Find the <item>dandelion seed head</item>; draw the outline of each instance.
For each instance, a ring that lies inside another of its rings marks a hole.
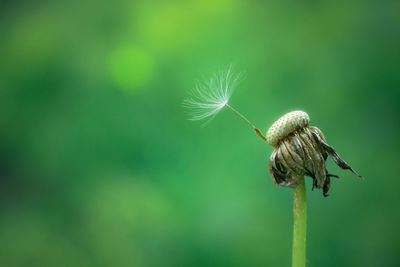
[[[241,76],[241,74],[234,74],[232,70],[232,66],[231,64],[227,70],[213,75],[208,81],[198,81],[193,89],[189,98],[185,99],[183,104],[187,111],[190,120],[202,120],[206,119],[205,124],[209,123],[218,113],[223,108],[228,104],[231,95]]]

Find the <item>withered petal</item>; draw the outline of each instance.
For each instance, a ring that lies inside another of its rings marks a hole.
[[[274,149],[273,154],[271,154],[269,168],[269,172],[273,181],[278,185],[283,186],[289,187],[293,187],[297,186],[299,182],[296,175],[295,174],[291,168],[289,168],[288,163],[283,156],[281,147],[276,147],[278,148]]]
[[[309,128],[312,132],[313,131],[319,135],[322,140],[326,143],[327,143],[326,139],[323,133],[318,127],[314,126],[309,126]]]
[[[294,157],[295,153],[292,151],[291,150],[287,139],[285,139],[282,143],[280,147],[281,147],[282,153],[285,159],[285,160],[288,164],[293,172],[299,176],[304,175],[304,174],[306,171],[301,164],[300,164],[294,160],[295,156]]]
[[[281,176],[280,172],[279,174],[277,170],[272,165],[270,161],[269,166],[269,172],[272,179],[275,184],[280,185],[286,178],[285,176]]]
[[[323,186],[323,192],[322,192],[324,197],[328,197],[329,195],[327,194],[329,190],[330,186],[330,179],[328,176]]]
[[[304,130],[306,133],[306,135],[309,139],[310,140],[315,152],[315,157],[317,158],[318,168],[319,173],[318,173],[322,179],[322,184],[324,184],[325,183],[326,175],[325,159],[323,156],[323,150],[316,141],[313,137],[311,132],[310,132],[309,128],[304,128]]]
[[[332,158],[334,161],[340,168],[349,170],[361,178],[364,178],[360,175],[349,166],[338,154],[333,147],[329,146],[324,140],[323,141],[319,134],[314,131],[311,131],[314,137],[321,145]]]
[[[293,143],[296,148],[296,151],[299,156],[303,159],[305,168],[306,170],[306,175],[310,176],[310,177],[314,178],[313,171],[314,169],[313,160],[307,151],[306,145],[300,136],[296,131],[293,138],[291,139],[291,143]]]
[[[277,168],[276,163],[276,159],[275,161],[277,153],[277,149],[275,148],[271,154],[270,158],[270,162],[275,169]]]
[[[271,176],[274,176],[273,179],[276,184],[281,184],[281,183],[289,178],[290,178],[290,176],[287,170],[281,168],[283,167],[278,158],[277,151],[279,150],[275,149],[274,150],[272,154],[271,153],[270,160],[269,169]]]
[[[279,163],[281,163],[286,171],[291,172],[289,171],[293,171],[290,167],[290,166],[286,160],[285,155],[284,157],[283,152],[284,154],[283,149],[281,144],[278,148],[277,152],[277,156],[276,158],[278,167],[279,167]]]
[[[302,150],[300,155],[297,152],[299,149],[295,147],[295,146],[292,141],[295,137],[293,136],[290,138],[285,140],[284,143],[284,144],[290,155],[293,160],[300,170],[302,175],[308,171],[305,168],[304,161],[301,155],[305,153]]]
[[[313,134],[317,134],[326,144],[327,142],[324,135],[320,129],[314,126],[310,126],[309,128],[311,132],[313,139],[315,139],[313,135]],[[326,161],[328,156],[327,153],[321,144],[320,144],[317,139],[316,142],[318,145],[325,161]]]
[[[300,136],[306,145],[306,149],[307,153],[309,153],[312,158],[313,168],[314,166],[313,173],[313,174],[316,180],[317,180],[316,187],[319,188],[324,184],[326,178],[325,167],[325,162],[322,157],[319,153],[318,147],[315,147],[315,145],[310,137],[305,131],[301,131]]]
[[[337,175],[327,173],[327,177],[333,177],[338,179],[341,178]]]

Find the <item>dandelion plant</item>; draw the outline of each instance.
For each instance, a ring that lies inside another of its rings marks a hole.
[[[292,253],[292,267],[304,267],[306,262],[306,225],[307,221],[306,202],[306,192],[304,176],[312,177],[313,183],[312,189],[316,188],[321,190],[324,197],[327,197],[331,182],[331,177],[338,178],[338,176],[328,172],[325,163],[329,155],[340,168],[349,170],[360,177],[337,153],[327,142],[322,132],[317,127],[309,126],[310,121],[308,113],[301,111],[292,111],[279,118],[268,130],[265,136],[244,116],[228,103],[233,91],[239,80],[241,74],[234,74],[231,65],[226,71],[214,76],[206,82],[199,82],[192,91],[190,97],[183,102],[188,111],[191,120],[205,120],[205,124],[211,121],[222,108],[227,107],[238,115],[250,125],[258,136],[274,148],[269,161],[269,173],[274,183],[280,186],[292,188],[294,193],[293,202],[293,211],[294,219]]]

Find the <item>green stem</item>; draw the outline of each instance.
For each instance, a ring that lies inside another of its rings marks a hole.
[[[306,192],[305,188],[304,177],[300,177],[300,183],[294,190],[294,199],[293,203],[294,221],[293,243],[292,256],[292,267],[305,267],[306,263],[306,225],[307,219],[306,196]]]

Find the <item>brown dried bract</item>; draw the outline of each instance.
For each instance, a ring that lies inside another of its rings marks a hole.
[[[330,178],[334,177],[338,178],[338,176],[328,173],[325,164],[328,154],[340,168],[349,170],[360,177],[336,152],[332,147],[328,145],[322,132],[316,127],[305,126],[294,131],[284,138],[280,140],[274,149],[270,157],[269,172],[274,183],[278,185],[295,188],[299,183],[299,177],[305,175],[313,178],[313,188],[321,189],[324,196],[328,196],[328,192],[330,187]]]

